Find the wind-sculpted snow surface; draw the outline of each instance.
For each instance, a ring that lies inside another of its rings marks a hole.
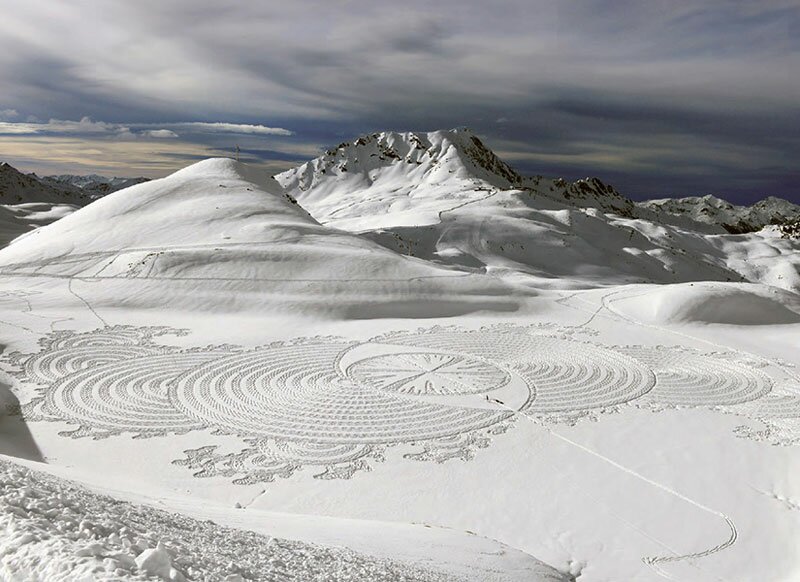
[[[278,538],[220,526],[209,520],[202,521],[142,505],[136,505],[93,493],[75,484],[0,460],[0,580],[40,580],[49,582],[145,580],[167,580],[173,582],[196,580],[287,582],[353,582],[366,580],[392,582],[456,582],[460,578],[401,562],[360,554],[344,548],[330,547]]]
[[[228,345],[184,349],[158,343],[159,336],[182,332],[166,328],[108,327],[86,332],[55,332],[40,340],[40,351],[32,354],[10,353],[1,360],[19,382],[35,385],[37,396],[21,406],[26,420],[61,420],[76,425],[66,436],[102,438],[125,433],[144,438],[206,430],[240,439],[240,451],[223,454],[213,444],[185,451],[185,457],[177,462],[202,477],[223,476],[241,483],[257,483],[290,476],[307,465],[322,479],[346,478],[383,460],[387,447],[402,446],[405,458],[441,462],[456,458],[467,460],[524,415],[542,423],[571,422],[631,404],[659,410],[674,407],[709,407],[760,419],[796,418],[800,409],[796,397],[784,392],[771,399],[773,381],[760,364],[732,352],[706,353],[688,348],[631,346],[615,348],[589,342],[582,334],[592,333],[580,327],[497,325],[474,330],[438,326],[411,331],[391,332],[362,342],[333,337],[300,338],[249,349]],[[778,424],[770,438],[782,439]]]

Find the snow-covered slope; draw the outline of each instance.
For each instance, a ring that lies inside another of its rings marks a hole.
[[[173,298],[185,307],[201,306],[218,308],[253,301],[305,308],[324,303],[325,309],[368,318],[373,296],[375,313],[385,309],[398,315],[439,309],[460,311],[487,308],[514,309],[511,289],[499,282],[404,257],[367,240],[320,225],[273,181],[258,171],[228,159],[213,159],[195,164],[168,177],[134,186],[102,198],[57,222],[21,237],[0,253],[0,265],[5,275],[65,278],[70,277],[126,287],[113,301],[160,304],[172,296],[164,290],[172,288]],[[430,296],[430,304],[421,300]]]
[[[147,181],[143,178],[107,178],[93,174],[87,176],[65,175],[40,178],[34,174],[23,174],[5,162],[0,167],[0,248],[4,247],[13,239],[31,230],[51,223],[67,215],[101,197],[118,190]]]
[[[715,226],[720,228],[719,232],[726,232],[737,234],[757,231],[768,225],[775,224],[782,224],[800,218],[800,206],[776,197],[768,197],[750,206],[738,206],[711,195],[701,197],[669,198],[643,201],[636,204],[637,208],[654,211],[663,219],[668,219],[670,215],[681,217],[688,217],[697,222]]]
[[[191,580],[308,582],[314,580],[345,582],[360,580],[392,582],[451,582],[468,579],[513,582],[563,582],[567,578],[529,556],[495,542],[454,532],[388,524],[287,516],[251,511],[249,520],[236,519],[241,510],[206,504],[204,514],[190,503],[183,507],[205,519],[180,514],[163,499],[151,499],[149,504],[124,502],[92,491],[75,483],[48,475],[44,464],[36,471],[0,458],[0,580],[39,580],[43,582],[150,580],[181,582]],[[519,568],[521,576],[495,577],[497,570]],[[430,566],[417,566],[411,561],[426,555],[435,562]],[[333,530],[335,543],[324,545],[317,541]],[[218,523],[246,521],[248,527],[226,527]],[[278,531],[286,531],[293,539],[279,537]],[[359,537],[372,538],[372,544],[357,541]],[[354,551],[348,545],[366,549],[369,553]]]
[[[90,196],[73,186],[66,184],[51,184],[31,174],[22,173],[4,162],[0,167],[0,248],[4,247],[13,239],[35,228],[48,224],[69,214],[92,200]]]

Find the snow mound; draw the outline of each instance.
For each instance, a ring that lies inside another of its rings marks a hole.
[[[762,285],[714,283],[689,283],[656,288],[642,294],[624,297],[611,303],[613,310],[645,323],[660,324],[703,323],[738,325],[767,325],[800,323],[800,298],[795,294]]]

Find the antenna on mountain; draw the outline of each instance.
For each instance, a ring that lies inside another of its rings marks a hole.
[[[240,148],[238,144],[237,144],[235,149],[236,153],[236,161],[239,162],[240,160]]]

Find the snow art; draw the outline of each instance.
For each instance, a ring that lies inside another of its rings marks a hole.
[[[657,410],[676,406],[713,407],[763,420],[775,431],[746,436],[792,440],[780,432],[780,419],[800,416],[799,400],[773,390],[773,380],[761,369],[767,364],[749,361],[734,352],[705,353],[684,348],[631,346],[612,348],[591,343],[579,335],[589,333],[578,327],[496,325],[475,330],[452,327],[433,327],[385,334],[362,342],[330,337],[301,338],[248,349],[228,344],[187,349],[158,343],[159,336],[186,332],[162,327],[113,326],[86,332],[55,331],[40,341],[41,350],[35,354],[8,353],[3,361],[21,382],[37,385],[37,396],[21,407],[26,420],[67,421],[77,427],[63,436],[103,438],[126,433],[141,438],[206,430],[240,439],[240,451],[221,454],[216,444],[185,451],[185,458],[175,461],[201,477],[224,476],[238,483],[257,483],[290,476],[303,466],[315,469],[317,479],[348,478],[382,460],[387,447],[405,445],[405,458],[441,462],[456,458],[467,460],[524,415],[537,423],[572,422],[631,403]]]

